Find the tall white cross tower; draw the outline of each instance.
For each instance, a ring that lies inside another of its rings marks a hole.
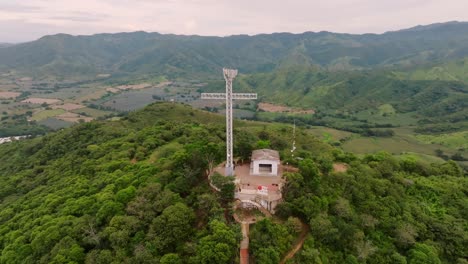
[[[257,93],[232,93],[232,83],[238,72],[237,69],[229,69],[223,68],[223,72],[224,78],[226,82],[226,93],[201,93],[201,99],[226,99],[226,168],[225,172],[226,176],[234,176],[233,155],[233,128],[232,100],[235,99],[252,100],[257,99]]]

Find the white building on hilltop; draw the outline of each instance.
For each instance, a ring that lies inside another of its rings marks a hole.
[[[283,184],[282,174],[279,155],[278,151],[267,149],[259,149],[252,152],[250,165],[247,164],[236,167],[236,190],[235,197],[240,200],[244,204],[255,204],[273,212],[278,203],[280,203],[282,198],[281,191]]]
[[[281,191],[284,184],[284,180],[282,177],[283,170],[278,151],[267,149],[261,149],[252,151],[251,162],[249,163],[236,165],[235,167],[234,182],[236,186],[235,194],[235,198],[241,201],[241,206],[253,206],[262,207],[273,213],[276,207],[282,200],[282,195]],[[215,171],[225,176],[225,171],[222,164],[215,169]]]
[[[251,175],[266,176],[278,176],[278,168],[280,164],[280,159],[278,151],[273,150],[269,149],[260,149],[252,151],[251,162]]]

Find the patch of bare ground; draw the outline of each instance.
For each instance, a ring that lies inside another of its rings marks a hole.
[[[151,87],[151,84],[147,83],[140,83],[142,84],[126,85],[122,85],[114,87],[115,88],[123,91],[126,90],[134,90],[143,89]]]
[[[50,105],[59,103],[62,100],[50,98],[29,98],[22,101],[20,102],[25,103],[37,104],[41,104],[45,103]]]
[[[157,84],[158,85],[153,85],[149,83],[145,83],[130,85],[121,85],[113,87],[107,87],[105,90],[108,92],[114,93],[118,93],[124,91],[133,90],[137,90],[149,88],[163,88],[173,83],[169,81],[166,82],[162,82]]]
[[[294,173],[299,172],[299,169],[295,167],[288,165],[282,165],[283,171],[284,172],[292,172]]]
[[[107,88],[106,89],[107,92],[116,93],[120,92],[120,90],[116,88],[109,87]]]
[[[54,105],[50,108],[55,109],[62,109],[68,111],[70,111],[83,108],[86,106],[80,104],[66,103],[62,105]]]
[[[162,82],[154,86],[156,88],[161,88],[169,85],[173,83],[170,81],[165,81],[167,82]]]
[[[0,99],[9,99],[19,97],[17,96],[21,95],[21,93],[15,92],[0,92]]]
[[[264,111],[267,112],[284,113],[303,114],[313,114],[316,112],[312,109],[307,110],[303,109],[298,109],[280,105],[277,105],[269,103],[259,103],[258,106],[258,110]]]
[[[78,122],[81,120],[85,121],[83,122],[88,122],[94,119],[93,118],[84,116],[75,113],[67,112],[66,113],[56,116],[55,118],[65,121],[70,122]]]
[[[334,162],[333,167],[334,172],[346,172],[348,168],[348,165],[344,163],[335,163]]]
[[[111,74],[97,74],[96,77],[99,78],[106,78],[111,76]]]

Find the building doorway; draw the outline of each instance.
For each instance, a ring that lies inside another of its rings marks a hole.
[[[272,173],[272,164],[259,164],[259,172],[262,173]]]

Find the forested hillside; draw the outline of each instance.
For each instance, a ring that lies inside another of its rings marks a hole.
[[[330,110],[339,110],[343,112],[355,113],[366,110],[372,110],[377,111],[383,105],[390,105],[398,113],[407,113],[412,112],[431,122],[449,121],[454,123],[468,120],[468,84],[462,79],[437,78],[424,75],[416,70],[408,77],[404,77],[400,74],[393,71],[386,71],[378,70],[363,72],[342,72],[338,73],[320,70],[312,67],[293,67],[268,73],[245,75],[237,79],[236,88],[242,91],[258,92],[261,98],[266,101],[298,107],[309,108],[325,111]],[[222,85],[221,81],[211,83],[205,90],[213,91]],[[460,78],[466,75],[460,74]]]
[[[0,68],[7,71],[14,70],[36,76],[59,76],[63,77],[94,76],[99,73],[130,74],[153,74],[164,75],[170,78],[185,76],[214,76],[221,67],[236,67],[243,73],[264,72],[279,68],[299,65],[304,66],[316,65],[325,69],[336,70],[362,69],[386,66],[407,66],[461,58],[468,56],[468,23],[448,22],[381,34],[369,34],[357,35],[326,32],[307,32],[300,34],[280,33],[249,36],[243,35],[224,37],[183,36],[141,32],[110,34],[101,34],[90,36],[74,36],[62,34],[44,37],[36,41],[15,45],[0,50]]]
[[[206,182],[206,170],[224,159],[224,119],[220,116],[192,109],[188,106],[160,103],[130,114],[117,121],[92,121],[37,138],[0,145],[0,263],[237,263],[240,228],[231,218],[232,191],[213,192]],[[296,217],[311,228],[303,249],[296,254],[290,263],[467,263],[468,251],[468,197],[468,178],[455,162],[430,164],[410,158],[397,158],[385,153],[357,157],[321,142],[304,130],[297,131],[297,160],[290,157],[291,127],[287,125],[237,121],[235,135],[235,155],[246,159],[254,147],[267,146],[281,151],[282,159],[299,168],[298,172],[285,174],[288,182],[284,190],[284,201],[274,218],[260,221],[251,228],[251,254],[253,263],[277,263],[291,247],[298,231]],[[347,172],[334,172],[333,163],[346,163]]]

